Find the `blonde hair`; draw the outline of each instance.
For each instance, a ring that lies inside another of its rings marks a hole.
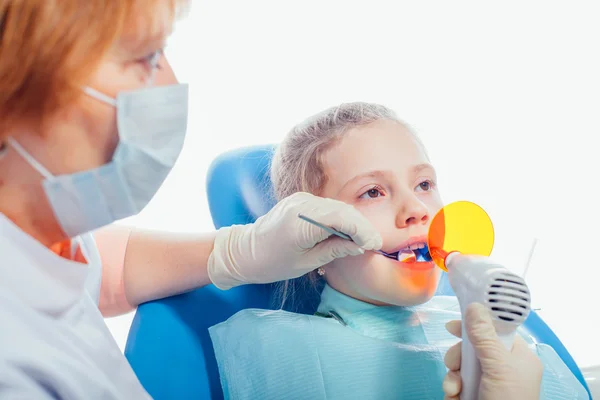
[[[2,0],[0,4],[0,142],[9,131],[17,129],[28,129],[39,130],[46,120],[60,110],[73,104],[82,94],[81,87],[87,83],[108,51],[112,48],[122,35],[129,33],[133,29],[150,36],[155,34],[156,18],[164,18],[166,12],[173,21],[180,12],[185,12],[189,0]]]
[[[271,166],[271,179],[276,199],[280,200],[298,192],[307,192],[318,195],[327,181],[323,167],[323,154],[342,138],[344,133],[353,128],[367,125],[380,120],[389,120],[398,122],[405,125],[391,109],[379,104],[360,102],[346,103],[325,110],[307,119],[293,128],[288,134],[274,153]]]
[[[352,102],[329,108],[307,119],[293,128],[284,139],[273,155],[270,174],[275,198],[279,201],[297,192],[306,192],[319,195],[327,182],[323,164],[324,154],[341,139],[348,130],[383,120],[394,121],[410,129],[404,122],[399,119],[394,111],[380,104],[361,102]],[[320,279],[314,271],[306,276],[293,281],[287,281],[283,282],[278,294],[278,301],[283,309],[288,297],[302,297],[302,290],[318,290],[317,285]]]

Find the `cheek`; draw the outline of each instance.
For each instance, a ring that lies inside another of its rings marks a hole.
[[[441,272],[438,268],[421,272],[416,272],[401,268],[394,262],[382,256],[369,252],[363,255],[334,261],[326,270],[326,278],[330,285],[349,296],[376,304],[382,305],[389,304],[403,306],[422,304],[431,298],[435,292]]]
[[[83,95],[80,102],[68,109],[59,122],[60,126],[56,135],[60,140],[60,145],[65,148],[65,154],[60,157],[66,160],[69,168],[76,170],[86,170],[100,166],[111,160],[118,141],[118,136],[116,126],[116,116],[115,107],[104,103],[87,95]],[[70,151],[73,148],[77,148],[77,152]]]
[[[390,204],[384,204],[383,202],[379,204],[359,205],[355,207],[373,224],[373,225],[384,237],[388,234],[396,230],[395,224],[396,212]]]
[[[112,160],[114,154],[119,142],[119,138],[116,121],[114,118],[111,125],[109,122],[109,127],[108,136],[104,147],[105,151],[104,150],[105,160],[108,162]]]
[[[113,106],[90,96],[85,96],[84,109],[86,113],[85,125],[85,130],[88,136],[88,140],[94,150],[103,161],[107,162],[111,160],[119,140],[116,117],[116,108]],[[108,60],[103,63],[95,75],[89,86],[113,98],[121,91],[135,89],[140,87],[139,79],[134,76],[125,68],[119,63]]]
[[[365,254],[336,260],[332,262],[325,267],[326,273],[326,279],[331,286],[353,297],[359,297],[360,290],[356,291],[370,279],[370,273],[369,273],[372,256],[377,254],[370,252],[365,252]]]
[[[119,137],[117,129],[116,112],[114,107],[101,103],[95,106],[94,112],[90,114],[86,131],[92,151],[97,152],[101,161],[109,162],[112,158],[119,141]]]
[[[443,206],[443,202],[440,195],[437,192],[432,195],[428,196],[422,200],[423,202],[426,206],[429,212],[431,218],[432,218],[440,211]]]
[[[381,255],[372,252],[368,252],[359,256],[350,257],[334,261],[331,265],[334,267],[327,270],[328,278],[332,278],[337,281],[345,281],[344,286],[350,287],[352,291],[362,297],[362,295],[373,295],[373,291],[377,292],[377,288],[381,288],[390,284],[395,275],[397,268],[392,261]]]

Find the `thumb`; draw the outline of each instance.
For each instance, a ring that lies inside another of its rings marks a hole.
[[[508,352],[498,337],[490,315],[486,307],[478,303],[472,303],[467,308],[464,321],[469,339],[481,364],[482,372],[487,373],[491,373],[497,369],[503,367],[505,358]]]
[[[341,238],[333,236],[318,244],[308,251],[307,256],[311,259],[315,260],[317,264],[315,267],[320,267],[334,260],[334,259],[364,254],[365,250],[360,247],[355,243]]]

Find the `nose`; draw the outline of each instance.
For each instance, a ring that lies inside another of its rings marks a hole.
[[[178,83],[178,81],[172,68],[166,56],[162,55],[158,62],[159,68],[154,71],[154,86],[165,86]]]
[[[419,199],[413,196],[409,199],[404,199],[400,205],[396,220],[396,224],[398,228],[405,228],[412,225],[424,224],[428,221],[430,217],[428,209]]]

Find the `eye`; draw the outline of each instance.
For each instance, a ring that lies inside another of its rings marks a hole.
[[[363,199],[374,198],[382,197],[384,195],[383,193],[383,189],[378,186],[376,186],[372,188],[363,193],[359,198]]]
[[[435,187],[435,183],[433,181],[429,180],[422,181],[424,182],[419,183],[415,189],[416,190],[418,191],[419,189],[422,191],[431,191]]]
[[[159,50],[153,52],[144,57],[137,60],[137,62],[149,67],[153,70],[156,69],[160,69],[159,61],[161,57],[163,54],[163,49],[159,49]]]

